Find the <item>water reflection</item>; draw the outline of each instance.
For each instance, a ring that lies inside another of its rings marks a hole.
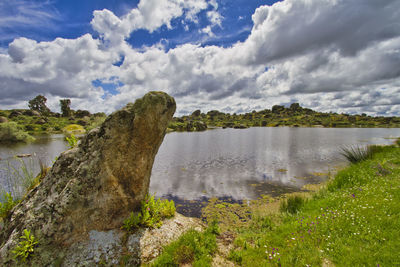
[[[343,165],[344,161],[339,153],[341,146],[357,144],[388,144],[393,141],[384,137],[394,137],[400,135],[400,129],[343,129],[297,128],[251,128],[246,130],[228,129],[223,129],[198,133],[172,133],[167,135],[157,155],[152,173],[150,191],[155,192],[157,196],[171,198],[171,196],[189,200],[216,197],[231,197],[235,199],[254,199],[263,194],[277,195],[287,191],[299,190],[304,184],[318,182],[327,178],[323,174],[335,169],[339,165]]]
[[[151,178],[150,191],[161,197],[185,201],[207,199],[211,197],[226,197],[234,200],[249,199],[254,199],[263,194],[279,195],[283,192],[297,190],[307,183],[315,183],[325,178],[317,173],[325,173],[344,162],[339,153],[340,146],[356,144],[388,144],[394,142],[386,137],[400,137],[400,129],[343,129],[297,128],[251,128],[242,130],[234,129],[222,129],[197,133],[173,133],[167,134],[156,157]],[[31,144],[7,145],[0,145],[0,184],[7,187],[6,183],[8,174],[5,170],[9,162],[18,167],[18,161],[13,157],[18,154],[33,154],[32,158],[23,158],[25,162],[33,161],[32,165],[35,173],[39,172],[38,160],[49,166],[60,153],[68,148],[63,135],[48,136],[38,137],[36,142]]]

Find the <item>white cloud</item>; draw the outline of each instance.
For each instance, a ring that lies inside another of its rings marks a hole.
[[[118,45],[134,31],[140,29],[148,30],[150,33],[165,25],[170,29],[172,20],[184,16],[187,21],[197,22],[197,14],[201,11],[207,9],[208,3],[204,0],[141,0],[137,7],[121,18],[119,18],[107,9],[94,11],[93,18],[91,22],[93,29],[100,33],[106,40],[110,41],[112,45]]]

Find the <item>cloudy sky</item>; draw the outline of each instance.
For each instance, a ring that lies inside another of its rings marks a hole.
[[[153,90],[162,90],[174,96],[178,105],[177,115],[187,114],[197,109],[204,111],[215,109],[232,113],[239,113],[268,108],[276,104],[286,105],[295,102],[315,110],[390,116],[400,116],[400,0],[287,0],[281,1],[263,0],[103,0],[90,1],[74,0],[0,0],[0,109],[27,108],[27,101],[39,94],[45,95],[52,110],[59,111],[58,99],[71,98],[73,109],[87,109],[93,112],[103,111],[109,113]]]

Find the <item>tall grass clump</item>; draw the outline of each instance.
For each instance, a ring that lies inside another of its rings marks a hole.
[[[6,173],[6,177],[3,191],[9,193],[16,200],[22,199],[25,194],[30,190],[37,186],[46,175],[49,169],[39,158],[40,173],[36,175],[34,173],[34,162],[32,158],[25,160],[18,158],[14,158],[16,164],[9,161],[7,162],[7,166],[4,170]]]
[[[398,138],[395,142],[399,147],[400,145],[400,138]]]
[[[290,196],[285,200],[281,202],[280,207],[280,211],[292,214],[296,214],[304,204],[305,203],[305,199],[302,197],[297,195],[295,196]]]
[[[35,140],[35,138],[30,135],[19,128],[17,123],[13,122],[8,122],[6,123],[1,123],[0,126],[0,142],[30,142]]]
[[[29,188],[32,186],[36,177],[33,172],[33,161],[31,158],[28,160],[24,160],[19,158],[15,158],[15,162],[19,164],[12,164],[9,160],[7,163],[7,167],[5,168],[6,174],[6,178],[7,177],[5,182],[6,190],[12,195],[14,199],[21,199]]]
[[[380,152],[384,150],[384,146],[374,145],[370,145],[366,146],[356,146],[342,147],[341,150],[340,154],[346,158],[350,163],[355,164],[362,161],[369,159],[372,159],[373,155]]]

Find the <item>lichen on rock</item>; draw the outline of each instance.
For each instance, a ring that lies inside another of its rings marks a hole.
[[[163,140],[168,123],[172,119],[176,106],[174,99],[163,92],[150,92],[133,104],[129,104],[124,108],[111,114],[101,126],[89,132],[82,140],[78,147],[68,150],[60,155],[50,171],[39,185],[29,192],[25,198],[11,212],[4,222],[4,226],[0,235],[0,265],[13,265],[11,251],[15,246],[24,229],[30,229],[35,237],[39,237],[39,244],[30,263],[43,266],[50,265],[57,261],[62,263],[64,258],[70,253],[69,249],[79,244],[85,244],[95,236],[102,236],[101,232],[118,231],[123,221],[132,210],[137,210],[148,191],[151,171],[155,156]]]

